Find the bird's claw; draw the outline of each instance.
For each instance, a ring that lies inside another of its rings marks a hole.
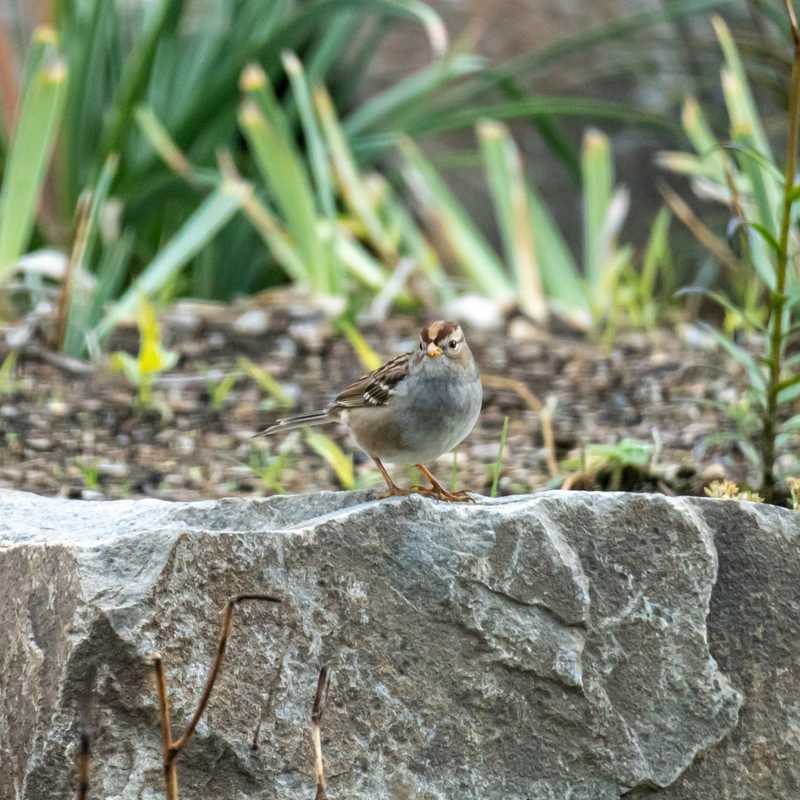
[[[413,492],[437,499],[444,502],[462,502],[473,503],[476,501],[465,491],[451,492],[441,486],[426,487],[418,485],[411,486]]]

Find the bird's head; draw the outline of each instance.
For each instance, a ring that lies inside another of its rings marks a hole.
[[[472,357],[460,325],[454,322],[439,320],[426,325],[420,332],[418,347],[416,358],[419,364],[427,370],[436,371],[448,370],[458,366],[467,367],[471,361]]]

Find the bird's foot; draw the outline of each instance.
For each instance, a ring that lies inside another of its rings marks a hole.
[[[466,491],[451,492],[440,484],[429,487],[415,485],[411,487],[411,491],[445,502],[461,502],[474,503],[475,499]]]
[[[413,489],[403,489],[393,484],[384,494],[381,495],[379,499],[386,499],[392,497],[403,497],[408,496],[413,493]]]

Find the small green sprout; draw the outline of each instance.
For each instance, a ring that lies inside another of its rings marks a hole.
[[[509,422],[509,417],[505,416],[501,433],[497,456],[493,467],[490,497],[496,497],[497,493],[503,458],[508,436]]]

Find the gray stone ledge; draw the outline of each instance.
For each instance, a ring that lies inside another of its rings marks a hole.
[[[182,503],[147,500],[86,503],[0,490],[0,583],[7,595],[0,607],[0,748],[8,780],[0,781],[0,800],[39,800],[71,793],[80,709],[88,695],[94,743],[93,796],[121,800],[162,797],[158,709],[148,655],[157,650],[165,657],[175,724],[180,731],[194,708],[214,651],[221,609],[228,597],[243,592],[279,591],[286,599],[280,607],[242,606],[219,682],[198,733],[180,762],[181,786],[186,798],[302,798],[314,794],[307,728],[318,666],[328,662],[335,673],[322,735],[332,798],[502,798],[506,800],[602,800],[626,794],[680,799],[796,797],[800,778],[800,515],[748,503],[644,495],[553,492],[454,506],[419,497],[376,501],[356,492]],[[260,748],[252,751],[253,732],[260,722]]]

